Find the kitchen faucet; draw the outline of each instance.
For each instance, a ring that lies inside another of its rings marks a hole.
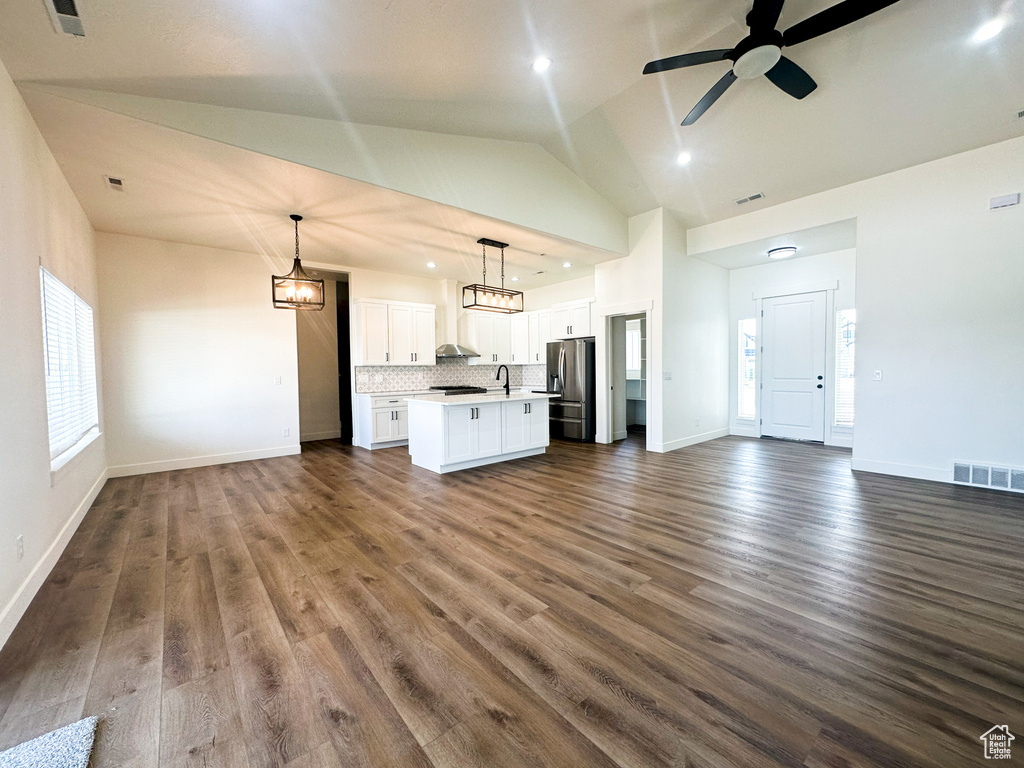
[[[503,364],[498,367],[496,376],[496,380],[500,381],[501,375],[501,370],[504,369],[506,374],[504,387],[505,391],[506,397],[510,397],[510,393],[509,370],[507,365]]]

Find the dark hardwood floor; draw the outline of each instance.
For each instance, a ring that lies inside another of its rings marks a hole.
[[[979,735],[999,723],[1018,735],[1014,765],[1024,757],[1024,497],[850,472],[848,450],[730,437],[664,455],[647,454],[635,436],[614,446],[553,444],[548,455],[441,476],[412,467],[405,449],[370,452],[326,443],[308,444],[301,456],[110,480],[0,656],[0,749],[92,713],[102,717],[92,766],[552,766],[805,766],[809,768],[985,765]]]

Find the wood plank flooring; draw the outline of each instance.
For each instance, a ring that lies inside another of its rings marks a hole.
[[[984,765],[980,734],[1003,723],[1019,738],[1013,765],[1024,759],[1024,496],[850,472],[848,450],[730,437],[664,455],[645,453],[635,437],[613,446],[554,443],[547,455],[440,477],[412,466],[404,449],[369,452],[327,442],[307,444],[300,456],[110,480],[0,655],[0,750],[91,713],[102,717],[92,766],[350,767],[355,766],[588,766],[802,766],[809,768]]]

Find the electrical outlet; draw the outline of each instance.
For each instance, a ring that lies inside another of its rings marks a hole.
[[[696,428],[700,426],[700,419],[698,418],[696,418],[694,422]]]
[[[873,380],[877,381],[881,381],[883,378],[883,374],[882,370],[875,370],[873,374]]]
[[[290,436],[290,429],[285,427],[282,431],[282,437],[286,437]]]
[[[17,559],[19,560],[23,559],[24,555],[24,539],[23,535],[16,536],[16,545]]]
[[[282,383],[282,377],[278,376],[277,375],[274,379],[274,384],[277,385],[281,385]]]
[[[664,381],[668,381],[672,380],[672,373],[669,371],[663,371],[663,379]]]

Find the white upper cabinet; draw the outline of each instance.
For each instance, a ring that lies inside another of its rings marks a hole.
[[[484,311],[469,310],[464,313],[459,322],[459,341],[478,353],[479,357],[470,359],[469,364],[507,364],[512,362],[511,322],[509,315],[491,313]]]
[[[546,348],[548,343],[555,340],[552,334],[552,312],[549,310],[542,310],[535,313],[537,320],[538,332],[536,345],[531,346],[531,352],[534,364],[546,364]],[[531,344],[533,344],[532,339],[531,335]]]
[[[531,326],[536,329],[535,317],[529,313],[520,313],[511,316],[511,362],[518,365],[532,363],[533,359],[530,354]]]
[[[590,312],[591,302],[587,300],[558,306],[552,309],[552,333],[554,339],[562,339],[575,337],[590,336],[591,332]]]
[[[384,302],[358,302],[356,316],[356,333],[355,356],[357,365],[385,365],[389,364],[388,305]]]
[[[435,306],[430,305],[372,300],[356,300],[355,305],[356,336],[355,351],[355,365],[435,365]]]

